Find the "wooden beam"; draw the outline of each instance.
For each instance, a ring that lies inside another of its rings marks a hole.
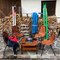
[[[21,0],[20,1],[20,17],[22,17],[22,11]]]
[[[40,0],[43,1],[57,1],[55,0]]]

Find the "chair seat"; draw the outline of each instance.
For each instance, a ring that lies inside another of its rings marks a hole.
[[[53,44],[54,41],[48,40],[43,40],[41,43],[45,45],[49,45]]]
[[[38,33],[40,34],[36,34],[35,37],[36,38],[40,37],[44,37],[46,35],[43,33]]]

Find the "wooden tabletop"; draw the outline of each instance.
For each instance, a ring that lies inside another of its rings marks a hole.
[[[34,46],[38,45],[38,41],[34,41],[32,42],[27,42],[20,44],[23,46]]]

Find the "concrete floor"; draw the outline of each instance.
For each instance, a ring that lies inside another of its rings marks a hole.
[[[54,50],[56,54],[56,55],[55,57],[51,49],[47,46],[46,46],[42,56],[41,55],[41,50],[38,51],[38,54],[35,53],[37,52],[28,52],[30,51],[24,52],[22,55],[20,51],[18,52],[17,57],[17,58],[22,59],[20,58],[25,58],[25,60],[28,59],[29,60],[30,59],[31,60],[31,58],[34,60],[60,60],[60,49],[56,48],[54,48]],[[3,58],[3,54],[4,48],[5,46],[3,42],[3,38],[1,36],[0,39],[0,58]],[[7,47],[6,51],[5,55],[6,53],[5,58],[13,56],[13,52],[12,48],[8,48]]]
[[[38,59],[43,58],[56,58],[54,59],[60,58],[60,50],[58,49],[54,49],[54,50],[56,54],[56,55],[55,57],[51,49],[48,49],[44,50],[44,52],[42,56],[41,55],[41,50],[38,51],[38,54],[35,53],[37,52],[28,52],[30,51],[24,52],[22,55],[20,51],[18,52],[17,57],[20,58],[40,58]],[[5,54],[8,58],[8,56],[13,56],[13,52],[12,49],[8,49],[8,51],[7,49]],[[46,48],[47,48],[47,47],[46,46]]]

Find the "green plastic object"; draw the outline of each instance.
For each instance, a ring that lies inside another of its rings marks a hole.
[[[48,39],[49,38],[48,27],[48,16],[47,12],[46,3],[44,1],[43,6],[43,15],[44,25],[46,28],[46,32],[45,39]]]

